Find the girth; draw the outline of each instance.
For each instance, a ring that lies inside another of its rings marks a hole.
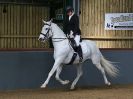
[[[75,60],[77,56],[78,54],[79,56],[80,57],[81,56],[83,60],[82,49],[80,44],[77,48],[75,40],[73,38],[69,38],[70,45],[71,45],[75,52],[74,52],[72,57],[71,60],[67,65],[73,64],[73,63]],[[80,54],[81,55],[79,55],[79,54]]]

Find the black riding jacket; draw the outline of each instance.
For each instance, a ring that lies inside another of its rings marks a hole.
[[[81,32],[79,26],[79,19],[77,15],[75,13],[71,18],[69,22],[69,16],[67,16],[65,21],[64,28],[64,33],[69,35],[71,30],[72,30],[74,34],[73,33],[74,37],[76,35],[81,35]]]

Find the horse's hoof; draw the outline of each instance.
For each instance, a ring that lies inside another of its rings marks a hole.
[[[109,82],[107,82],[106,85],[110,86],[112,84]]]
[[[43,85],[39,88],[46,88],[46,85]]]
[[[73,86],[71,86],[70,90],[74,90],[76,88]]]
[[[69,83],[71,81],[68,80],[66,80],[61,83],[64,85],[65,85]]]

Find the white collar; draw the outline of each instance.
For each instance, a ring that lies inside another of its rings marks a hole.
[[[74,14],[74,11],[72,14],[72,15],[69,16],[69,22]]]

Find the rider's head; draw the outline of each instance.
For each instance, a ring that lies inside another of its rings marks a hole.
[[[72,15],[72,14],[74,11],[74,9],[70,6],[69,5],[66,9],[66,12],[68,16]]]

